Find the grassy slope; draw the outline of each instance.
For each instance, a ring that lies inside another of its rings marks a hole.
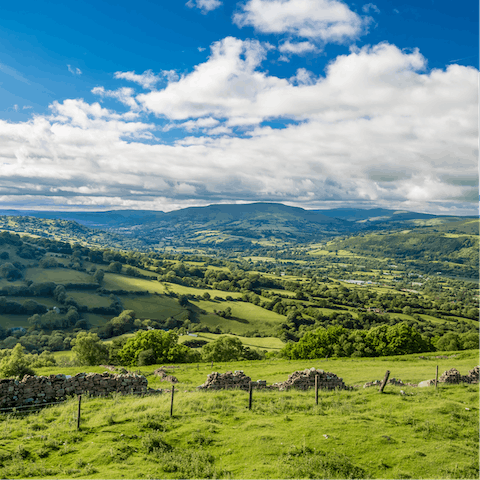
[[[285,344],[279,339],[275,337],[244,337],[235,335],[223,334],[231,337],[237,338],[241,341],[243,345],[252,348],[256,348],[269,351],[279,351]],[[204,340],[209,342],[218,339],[222,334],[204,333],[196,333],[197,338],[188,335],[184,335],[179,337],[179,343],[183,343],[189,340],[193,340],[197,339]]]
[[[48,281],[54,282],[58,284],[67,283],[94,283],[93,277],[87,273],[63,268],[57,268],[45,269],[37,267],[33,268],[28,268],[24,274],[25,280],[31,280],[37,283]]]
[[[0,476],[7,478],[199,478],[478,478],[478,385],[440,386],[436,392],[434,388],[418,389],[403,387],[408,395],[400,396],[400,387],[387,386],[382,396],[375,388],[336,392],[320,392],[319,405],[315,406],[313,392],[254,392],[252,411],[246,409],[248,394],[239,391],[197,392],[193,388],[203,382],[212,367],[202,364],[198,370],[196,365],[183,365],[174,372],[181,382],[176,389],[173,418],[169,418],[170,394],[144,398],[122,397],[82,400],[82,431],[75,432],[76,400],[23,418],[0,416]],[[350,360],[298,362],[245,362],[213,366],[216,371],[242,369],[254,379],[285,380],[288,373],[314,365],[343,376],[347,383],[360,383],[382,377],[388,367],[394,376],[410,382],[431,377],[438,362],[441,371],[455,365],[463,374],[477,362],[479,352],[462,352],[459,357],[446,360],[439,359],[421,360],[413,356],[371,360]],[[155,378],[151,385],[169,387]]]
[[[163,296],[146,296],[132,297],[120,296],[125,309],[130,310],[134,310],[137,318],[148,318],[156,320],[164,320],[170,317],[175,317],[184,313],[185,313],[185,309],[181,307],[175,299]]]

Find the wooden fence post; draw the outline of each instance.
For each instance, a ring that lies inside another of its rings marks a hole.
[[[80,430],[81,411],[81,395],[78,395],[78,404],[77,421],[77,430]]]
[[[436,369],[435,385],[435,389],[437,389],[438,375],[438,366],[437,364]]]
[[[383,390],[388,380],[390,373],[390,372],[391,371],[387,370],[383,381],[382,382],[379,391],[379,393],[383,393]]]
[[[172,385],[171,398],[170,413],[170,417],[174,416],[173,415],[173,411],[174,397],[174,385]]]
[[[253,392],[252,383],[250,380],[249,385],[249,404],[248,409],[251,410],[252,406],[252,398]]]
[[[315,402],[317,406],[318,404],[318,374],[316,374],[315,377]]]

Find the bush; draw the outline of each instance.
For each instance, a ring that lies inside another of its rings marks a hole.
[[[0,277],[2,277],[9,281],[13,281],[22,278],[22,272],[11,263],[6,263],[0,267]]]
[[[76,338],[71,343],[73,346],[72,350],[75,355],[75,363],[79,365],[87,365],[92,366],[107,362],[108,358],[108,348],[102,343],[97,334],[84,332],[79,332]]]
[[[203,346],[201,354],[204,361],[223,362],[242,359],[244,355],[244,347],[240,340],[237,338],[226,336],[221,336],[220,338]]]
[[[195,353],[189,348],[183,345],[178,345],[178,335],[173,332],[166,332],[159,330],[152,330],[148,331],[140,331],[136,333],[134,337],[128,339],[119,354],[124,365],[137,365],[139,360],[139,356],[142,352],[151,350],[154,353],[148,355],[153,355],[158,363],[189,362],[194,360]]]
[[[155,353],[152,349],[148,349],[143,351],[139,353],[137,363],[138,366],[143,366],[152,365],[156,363],[156,360]]]
[[[34,375],[35,373],[33,369],[29,365],[28,358],[24,351],[24,347],[18,343],[13,349],[10,354],[5,356],[0,363],[0,375],[4,378],[15,377],[19,377],[21,378],[25,375]]]

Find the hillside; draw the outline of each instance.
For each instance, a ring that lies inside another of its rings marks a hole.
[[[107,245],[117,248],[137,248],[141,249],[175,247],[242,249],[265,245],[292,245],[300,243],[317,242],[340,235],[351,235],[361,231],[403,229],[409,229],[432,225],[444,228],[464,222],[466,218],[441,216],[411,212],[376,209],[364,210],[358,209],[308,210],[275,203],[255,203],[236,205],[223,204],[203,207],[192,207],[166,213],[151,211],[69,212],[0,211],[9,217],[0,217],[0,227],[16,231],[24,231],[40,235],[44,234],[62,239],[66,236],[83,241],[102,241]],[[97,229],[95,234],[79,228],[78,223],[84,226]],[[107,231],[114,235],[103,235],[99,230]],[[28,218],[37,218],[38,225]]]
[[[409,266],[386,265],[386,258],[362,257],[363,266],[358,265],[358,256],[346,250],[333,251],[334,244],[330,243],[322,250],[282,252],[288,259],[268,257],[218,257],[178,254],[125,252],[94,248],[37,237],[23,236],[2,232],[0,238],[0,348],[10,348],[19,342],[30,351],[68,350],[79,331],[88,330],[104,339],[151,328],[196,333],[227,334],[259,338],[276,337],[283,341],[299,341],[307,331],[337,326],[347,329],[339,355],[370,355],[368,345],[353,333],[360,330],[366,335],[369,330],[381,325],[395,325],[405,322],[423,335],[429,349],[445,335],[459,348],[475,342],[474,334],[478,326],[478,284],[439,277],[425,278]],[[267,340],[262,344],[268,349],[271,343]]]
[[[326,247],[328,251],[348,250],[357,255],[366,255],[372,257],[387,257],[429,274],[443,273],[449,275],[469,277],[478,281],[479,261],[479,219],[464,219],[440,224],[426,225],[422,224],[418,227],[399,231],[384,231],[380,233],[361,234],[352,236],[342,240],[335,240]]]
[[[433,378],[437,364],[441,373],[453,366],[465,375],[479,359],[476,351],[450,352],[439,359],[432,356],[409,356],[380,359],[317,359],[305,361],[243,362],[215,363],[212,369],[219,372],[241,370],[253,380],[264,379],[269,383],[284,381],[293,372],[314,366],[342,377],[351,390],[320,391],[317,406],[314,391],[296,391],[254,390],[251,411],[248,407],[248,393],[240,390],[200,391],[196,389],[212,371],[211,364],[178,364],[168,370],[180,381],[175,387],[172,417],[170,416],[171,384],[152,374],[159,364],[142,369],[151,387],[164,390],[162,395],[142,396],[114,394],[111,398],[82,397],[80,431],[75,431],[78,400],[73,398],[62,404],[25,416],[11,415],[3,422],[0,473],[3,478],[261,478],[415,478],[419,479],[478,478],[478,385],[439,385],[438,389],[388,385],[382,395],[377,388],[362,388],[363,383],[381,379],[388,368],[394,377],[408,383]],[[86,371],[104,372],[104,367],[50,368],[38,369],[41,375],[61,373],[71,375]]]

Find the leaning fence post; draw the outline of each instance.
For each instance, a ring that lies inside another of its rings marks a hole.
[[[174,397],[174,385],[172,385],[171,398],[170,413],[170,417],[174,416],[173,415],[173,411]]]
[[[249,385],[249,404],[248,409],[251,410],[252,406],[252,395],[253,391],[252,387],[252,383],[250,380]]]
[[[435,385],[435,389],[437,389],[438,375],[438,366],[437,364],[436,369]]]
[[[317,406],[318,404],[318,374],[316,374],[315,377],[315,402]]]
[[[81,395],[82,394],[78,395],[78,404],[77,421],[77,430],[80,430],[81,411]]]
[[[390,372],[391,371],[387,370],[383,381],[382,382],[379,391],[379,393],[383,393],[383,390],[388,380],[390,373]]]

